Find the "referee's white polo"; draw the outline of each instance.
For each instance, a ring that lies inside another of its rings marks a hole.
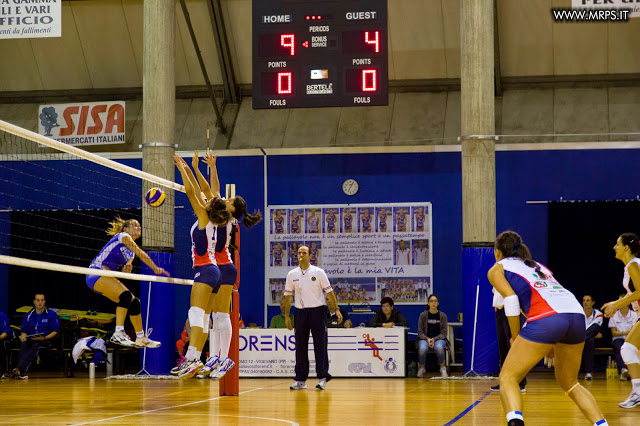
[[[324,270],[315,266],[310,265],[307,270],[303,271],[298,267],[290,271],[287,276],[284,293],[285,296],[291,296],[295,291],[295,307],[298,309],[312,308],[325,305],[325,297],[324,293],[329,293],[333,290]]]

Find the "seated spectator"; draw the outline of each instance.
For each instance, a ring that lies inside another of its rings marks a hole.
[[[409,323],[401,313],[394,309],[394,301],[389,297],[384,297],[381,301],[381,310],[376,312],[375,316],[370,321],[368,325],[370,327],[381,327],[390,328],[396,326],[409,327]]]
[[[586,319],[586,339],[582,356],[582,363],[585,374],[585,380],[593,380],[593,369],[595,350],[595,339],[599,339],[603,337],[600,331],[603,323],[603,315],[601,311],[593,308],[595,301],[591,295],[587,294],[583,296],[583,307]]]
[[[271,319],[269,328],[287,328],[285,323],[284,308],[285,299],[283,297],[280,301],[281,314],[275,316]],[[290,313],[289,316],[291,320],[291,325],[294,326],[294,314]]]
[[[341,307],[339,307],[342,317],[342,322],[338,322],[338,319],[336,315],[332,315],[327,309],[328,328],[353,328],[353,322],[349,319],[349,315],[345,309]]]
[[[9,369],[7,364],[6,353],[6,344],[13,339],[14,335],[12,328],[11,328],[9,319],[6,314],[0,312],[0,377],[3,379],[9,378]]]
[[[612,338],[612,345],[615,355],[617,368],[620,376],[620,380],[623,381],[629,380],[629,372],[621,356],[620,351],[627,335],[633,326],[638,320],[637,314],[626,305],[626,306],[620,308],[609,321],[609,327],[611,328]],[[626,294],[622,294],[619,296],[619,300],[627,295]]]
[[[59,320],[56,313],[46,308],[45,303],[45,296],[41,293],[37,293],[33,302],[35,307],[28,313],[24,317],[19,338],[21,342],[17,367],[11,371],[15,379],[28,379],[27,371],[31,364],[37,357],[39,350],[44,347],[51,347],[53,339],[57,336],[59,329]]]
[[[438,310],[439,304],[439,298],[433,293],[428,300],[428,309],[421,313],[419,318],[418,333],[418,367],[417,377],[421,378],[424,377],[425,369],[426,355],[429,350],[434,350],[436,354],[440,368],[441,377],[448,377],[445,361],[445,347],[448,343],[447,338],[448,329],[447,324],[448,322],[446,314]]]

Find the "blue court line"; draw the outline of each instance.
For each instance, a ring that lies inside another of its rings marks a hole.
[[[451,420],[445,424],[443,425],[445,426],[449,426],[455,423],[463,417],[477,405],[485,399],[492,392],[488,391],[481,397],[471,405]]]

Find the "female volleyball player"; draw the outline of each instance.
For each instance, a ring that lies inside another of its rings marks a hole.
[[[524,425],[519,383],[531,369],[553,349],[555,353],[555,376],[559,385],[594,425],[608,425],[592,394],[578,383],[578,375],[585,338],[585,319],[582,306],[571,293],[558,283],[547,268],[532,260],[529,250],[517,233],[507,230],[498,236],[494,244],[496,263],[488,272],[488,279],[493,286],[504,298],[504,308],[512,334],[512,345],[500,373],[500,393],[503,407],[507,413],[508,426]],[[521,310],[528,318],[521,331],[519,319]]]
[[[122,282],[114,277],[94,275],[86,275],[87,286],[95,292],[104,296],[118,304],[116,310],[116,328],[110,342],[129,347],[141,347],[158,348],[162,343],[150,339],[145,335],[142,325],[140,300],[132,294]],[[102,249],[98,255],[91,263],[89,267],[94,269],[117,270],[128,273],[132,271],[132,261],[136,255],[157,274],[170,275],[164,269],[157,266],[150,258],[135,242],[141,235],[141,227],[138,221],[134,219],[124,220],[119,217],[110,223],[111,227],[105,232],[113,237]],[[127,312],[136,333],[136,342],[132,341],[124,331],[124,324]]]
[[[624,233],[618,238],[614,247],[615,257],[621,260],[625,265],[624,271],[623,286],[627,292],[626,296],[618,300],[604,304],[601,308],[607,318],[611,318],[621,307],[631,304],[635,312],[640,316],[640,258],[640,241],[637,235],[630,233]],[[640,322],[636,322],[625,339],[620,351],[622,357],[628,368],[632,384],[632,390],[628,398],[618,405],[623,408],[631,408],[640,405]]]
[[[232,242],[232,234],[233,228],[239,220],[246,228],[250,228],[259,222],[262,217],[259,211],[252,214],[247,213],[246,203],[242,197],[234,196],[225,201],[227,211],[232,215],[234,220],[229,222],[226,226],[218,226],[215,248],[215,258],[221,274],[219,282],[214,289],[207,308],[207,312],[212,312],[212,330],[210,342],[210,355],[204,367],[198,374],[198,378],[209,378],[218,379],[224,376],[235,364],[228,356],[232,335],[232,327],[229,312],[233,287],[237,278],[237,268],[233,263],[229,247]],[[220,186],[216,164],[217,157],[208,152],[204,157],[204,161],[211,170],[210,185],[201,184],[206,195],[208,190],[210,197],[220,197]],[[197,151],[193,154],[198,155]]]
[[[171,372],[182,378],[192,377],[201,370],[204,366],[200,359],[209,328],[209,316],[204,312],[209,312],[208,306],[212,293],[218,284],[220,277],[220,273],[214,253],[217,239],[217,227],[226,227],[232,217],[226,208],[225,202],[218,197],[211,197],[206,201],[195,177],[187,163],[179,155],[174,155],[174,163],[180,172],[187,195],[197,219],[191,229],[193,267],[196,271],[192,288],[190,306],[188,317],[191,328],[190,340],[192,344],[187,351],[186,360]]]

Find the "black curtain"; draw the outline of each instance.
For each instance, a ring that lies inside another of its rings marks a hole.
[[[117,211],[109,209],[95,210],[49,210],[11,211],[11,255],[24,258],[68,265],[87,267],[110,238],[105,232],[117,214],[124,219],[136,219],[141,221],[141,209],[121,209]],[[96,310],[100,312],[115,312],[115,304],[106,298],[91,291],[86,285],[84,275],[15,266],[11,266],[9,272],[9,313],[24,305],[31,305],[36,292],[44,294],[49,307],[79,310]],[[139,281],[122,281],[137,296],[139,296]],[[134,272],[139,272],[139,261],[136,257],[134,264]]]
[[[622,283],[624,264],[616,258],[613,248],[619,235],[625,232],[640,233],[640,201],[601,201],[587,202],[549,202],[548,215],[549,220],[548,231],[548,266],[558,281],[566,288],[573,292],[582,304],[582,295],[591,294],[595,301],[594,307],[598,309],[605,303],[617,299],[620,294],[625,293]],[[603,325],[604,337],[599,344],[603,346],[610,346],[611,336],[606,318]]]

